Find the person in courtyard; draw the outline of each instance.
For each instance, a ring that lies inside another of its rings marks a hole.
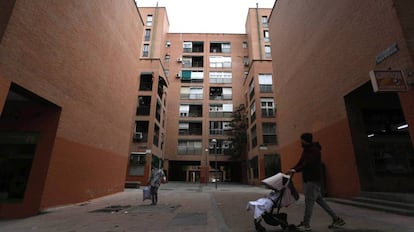
[[[312,229],[310,225],[314,203],[318,203],[332,218],[333,221],[329,228],[338,228],[344,226],[345,222],[342,218],[338,217],[334,211],[330,207],[323,198],[321,192],[321,170],[322,166],[321,155],[321,145],[317,142],[313,142],[313,135],[310,133],[303,133],[300,138],[303,150],[300,158],[296,165],[291,170],[290,168],[289,173],[301,172],[303,180],[303,188],[305,199],[305,205],[303,221],[297,226],[297,231],[311,231]]]
[[[162,180],[165,180],[165,175],[162,169],[160,169],[153,167],[151,171],[151,174],[149,178],[148,183],[150,186],[150,191],[151,195],[152,205],[156,205],[158,200],[158,190]]]

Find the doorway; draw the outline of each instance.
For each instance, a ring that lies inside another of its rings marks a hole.
[[[386,92],[374,93],[370,82],[368,82],[353,91],[345,97],[345,102],[351,133],[362,191],[389,192],[414,192],[414,187],[412,184],[414,180],[414,152],[413,147],[408,129],[408,125],[404,117],[398,94],[393,92]]]
[[[14,217],[19,217],[17,214],[26,215],[36,213],[40,205],[40,201],[44,186],[48,168],[57,131],[61,108],[41,97],[21,87],[16,84],[12,83],[9,90],[4,106],[1,112],[0,123],[0,205],[4,203],[22,203],[12,205],[16,207],[16,211],[10,210],[7,212],[0,212],[0,217],[8,217],[8,214],[17,213],[9,216]],[[32,202],[26,199],[38,199],[39,202]]]

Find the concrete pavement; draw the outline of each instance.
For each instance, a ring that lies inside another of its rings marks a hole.
[[[28,218],[15,220],[0,220],[0,232],[89,232],[93,231],[106,232],[153,231],[206,231],[210,232],[217,231],[223,232],[232,231],[240,232],[254,231],[253,218],[253,211],[246,211],[246,204],[263,196],[270,191],[262,187],[222,183],[218,183],[218,189],[211,183],[207,185],[196,183],[171,182],[162,185],[159,191],[159,203],[155,206],[151,206],[149,200],[142,201],[142,189],[127,189],[123,192],[82,203],[50,209],[36,216]],[[312,224],[313,231],[322,232],[326,231],[347,232],[389,232],[393,231],[404,232],[414,231],[414,222],[413,217],[404,216],[388,213],[375,211],[329,202],[330,206],[348,223],[343,228],[334,230],[326,228],[330,223],[330,219],[327,215],[319,206],[315,206]],[[304,203],[302,195],[298,202],[281,210],[288,214],[288,222],[295,225],[302,220]],[[262,224],[270,231],[282,231],[280,227],[267,226],[263,221]]]

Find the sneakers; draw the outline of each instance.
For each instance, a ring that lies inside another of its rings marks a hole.
[[[302,221],[300,224],[296,226],[296,230],[299,231],[312,231],[312,229],[310,225],[306,224],[305,225]]]
[[[328,226],[329,229],[339,228],[343,226],[344,224],[345,226],[345,221],[341,218],[340,217],[336,217],[333,221],[331,225]]]
[[[336,217],[333,221],[331,225],[328,226],[329,229],[332,229],[339,228],[345,225],[345,221],[341,218],[340,217]],[[312,231],[312,229],[310,225],[304,224],[304,222],[301,222],[300,224],[296,226],[296,230],[299,231]]]

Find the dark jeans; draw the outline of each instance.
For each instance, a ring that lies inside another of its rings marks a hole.
[[[305,209],[303,223],[307,225],[310,225],[311,218],[313,210],[314,202],[318,203],[321,207],[323,209],[332,217],[332,219],[336,218],[336,214],[335,213],[329,206],[325,201],[322,196],[320,187],[318,183],[314,182],[305,182],[307,183],[303,183],[305,199]]]
[[[150,190],[152,203],[155,204],[157,203],[158,199],[158,188],[160,187],[152,186],[151,186]]]

